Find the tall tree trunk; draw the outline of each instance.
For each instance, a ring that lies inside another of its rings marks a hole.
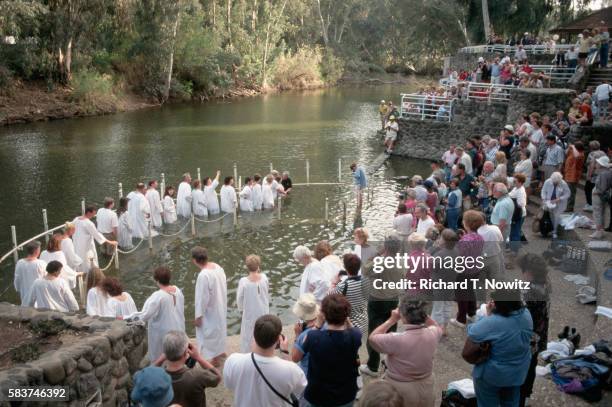
[[[258,4],[258,0],[254,0],[253,5],[251,21],[251,29],[253,33],[256,31],[257,20]]]
[[[66,45],[66,49],[64,62],[65,68],[65,79],[66,83],[69,83],[71,79],[72,75],[71,74],[72,52],[72,45],[73,41],[72,37],[70,37]]]
[[[485,39],[488,43],[491,33],[491,28],[489,14],[488,4],[488,0],[482,0],[481,2],[482,6],[483,20],[484,27]]]
[[[227,0],[227,27],[229,43],[229,46],[232,47],[232,17],[231,12],[232,14],[232,0]]]
[[[216,0],[212,0],[212,23],[213,29],[216,25]]]
[[[170,90],[173,71],[173,67],[175,48],[176,39],[178,26],[180,17],[180,10],[177,10],[176,17],[173,25],[172,32],[172,40],[170,46],[170,51],[168,59],[167,72],[164,89],[163,97],[163,101],[165,101],[169,98],[169,94]]]
[[[325,46],[327,47],[329,42],[327,27],[324,20],[321,9],[321,4],[320,0],[316,0],[317,2],[317,7],[320,20],[321,24],[322,34]]]
[[[276,18],[272,18],[272,8],[269,8],[271,14],[266,28],[266,37],[264,47],[264,52],[262,64],[262,75],[261,85],[264,90],[267,88],[267,60],[269,51],[270,41],[271,28],[276,25],[278,21],[282,16],[284,12],[285,7],[287,3],[287,0],[284,0],[282,4],[281,8]]]

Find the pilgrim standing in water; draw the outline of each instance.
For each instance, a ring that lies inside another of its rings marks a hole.
[[[191,177],[189,173],[185,173],[183,176],[183,181],[179,184],[177,196],[177,201],[176,205],[177,209],[177,215],[187,219],[191,217],[192,202],[191,204],[192,198]]]
[[[207,250],[202,247],[195,247],[192,251],[192,261],[200,270],[196,280],[195,295],[195,315],[196,337],[199,348],[204,358],[210,360],[213,365],[219,366],[222,358],[226,357],[225,352],[227,329],[227,284],[225,272],[219,265],[208,260]]]
[[[163,204],[163,216],[165,224],[173,224],[177,221],[177,217],[176,206],[173,198],[175,191],[174,186],[167,186],[165,190]]]
[[[96,214],[97,210],[94,205],[90,205],[85,208],[85,214],[78,217],[73,220],[75,231],[73,239],[76,254],[83,260],[79,267],[78,271],[87,273],[91,267],[99,267],[98,262],[98,258],[94,240],[100,244],[107,243],[114,246],[118,244],[116,241],[108,241],[103,235],[97,231],[96,227],[91,220]]]
[[[221,188],[220,195],[221,206],[221,210],[226,213],[233,213],[236,208],[237,201],[235,188],[233,186],[234,182],[234,178],[231,176],[229,176],[224,178],[224,184]]]
[[[274,195],[273,190],[273,184],[274,180],[272,174],[267,175],[264,183],[262,189],[263,209],[273,209],[275,205]]]
[[[253,210],[261,210],[263,205],[263,197],[262,192],[261,177],[259,174],[255,174],[253,178],[252,193]]]
[[[248,272],[248,276],[242,277],[239,281],[237,293],[237,309],[242,312],[242,317],[240,335],[241,340],[240,351],[246,353],[251,351],[251,346],[255,321],[261,316],[269,313],[269,304],[270,300],[268,279],[260,270],[261,260],[259,256],[251,254],[247,256],[245,261]]]
[[[116,240],[117,238],[118,219],[117,215],[113,210],[115,202],[113,198],[107,196],[104,200],[104,207],[98,210],[96,216],[96,222],[98,231],[108,240]],[[112,245],[104,244],[99,248],[103,254],[110,256],[114,254],[114,248]]]
[[[116,278],[110,277],[106,277],[102,282],[102,288],[106,293],[108,297],[107,304],[109,315],[118,319],[122,319],[138,311],[134,301],[130,294],[123,291],[123,288],[120,282]]]
[[[245,178],[245,184],[240,194],[240,211],[253,212],[253,204],[252,181],[250,177]]]
[[[66,280],[60,277],[62,265],[59,261],[51,261],[46,267],[46,275],[42,278],[35,280],[32,286],[28,301],[27,306],[64,312],[76,311],[80,308]]]
[[[207,217],[208,213],[206,205],[206,200],[205,195],[202,189],[202,185],[200,180],[196,178],[193,182],[192,199],[193,211],[196,216],[203,217]]]
[[[128,210],[129,198],[124,197],[119,200],[119,208],[117,212],[119,219],[118,243],[121,248],[125,250],[129,250],[133,248],[132,235],[132,229],[130,220],[130,216]]]
[[[207,176],[204,181],[205,186],[204,188],[204,192],[206,200],[206,204],[208,211],[208,215],[214,215],[219,214],[220,210],[218,198],[216,193],[216,189],[219,184],[220,171],[218,169],[216,173],[214,180]]]
[[[272,186],[272,190],[274,202],[276,202],[277,199],[279,195],[284,196],[286,195],[285,192],[283,185],[281,183],[281,177],[278,171],[274,170],[271,173],[271,174],[273,178]]]
[[[83,262],[83,259],[78,255],[77,255],[72,237],[76,230],[74,224],[70,222],[66,222],[65,226],[64,226],[61,244],[61,249],[65,256],[68,264],[73,270],[78,270]]]
[[[108,297],[102,286],[102,283],[105,278],[104,273],[98,268],[93,268],[87,275],[86,288],[87,286],[86,309],[87,316],[112,316],[108,310]]]
[[[61,249],[62,237],[60,233],[54,233],[47,245],[47,249],[41,253],[40,260],[44,261],[47,264],[52,261],[59,261],[62,265],[62,271],[60,276],[66,280],[70,287],[72,289],[76,288],[78,275],[83,273],[78,273],[67,265],[67,261],[65,256]]]
[[[157,190],[158,186],[157,180],[151,180],[148,184],[148,188],[146,192],[145,196],[149,204],[150,210],[150,218],[153,227],[158,228],[162,227],[162,218],[163,208],[161,203],[161,199],[159,191]]]
[[[165,267],[157,267],[153,273],[153,277],[159,288],[145,302],[141,311],[124,317],[124,319],[131,320],[136,319],[147,322],[148,350],[148,358],[152,362],[158,359],[163,352],[162,344],[164,336],[171,331],[178,331],[185,332],[184,305],[184,297],[180,289],[174,285],[170,285],[171,275],[171,271]]]
[[[14,283],[15,290],[19,293],[22,305],[25,306],[28,304],[31,288],[35,280],[42,278],[46,275],[46,263],[38,258],[40,254],[41,243],[36,240],[25,245],[26,258],[18,260],[15,268]]]
[[[149,203],[144,194],[145,191],[145,187],[144,183],[138,183],[135,191],[130,192],[127,196],[129,200],[128,205],[128,211],[130,218],[130,223],[132,230],[132,237],[142,239],[149,236],[149,228],[148,221],[150,223],[151,211]]]

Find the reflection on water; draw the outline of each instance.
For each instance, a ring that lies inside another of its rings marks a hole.
[[[380,147],[374,134],[378,126],[376,105],[381,98],[387,99],[409,89],[377,87],[357,89],[333,89],[303,93],[291,93],[217,104],[173,106],[112,116],[10,127],[0,130],[0,173],[4,182],[0,202],[0,250],[10,249],[10,225],[15,223],[20,241],[42,230],[41,209],[48,208],[50,225],[56,225],[79,214],[81,196],[99,204],[106,195],[117,196],[117,183],[122,181],[125,194],[135,182],[156,177],[164,171],[168,183],[176,183],[183,172],[202,168],[202,176],[211,175],[218,167],[224,175],[231,174],[234,161],[241,176],[267,172],[271,162],[276,169],[291,171],[294,182],[305,182],[305,159],[310,160],[310,182],[336,182],[339,157],[343,161],[342,185],[297,186],[283,203],[281,218],[274,212],[241,215],[235,228],[231,215],[216,223],[197,223],[197,238],[190,237],[190,228],[175,238],[156,239],[152,255],[144,244],[133,255],[121,257],[120,270],[109,272],[119,276],[139,307],[156,287],[149,274],[154,265],[168,264],[175,273],[174,283],[185,291],[187,321],[193,318],[194,285],[197,271],[190,261],[190,249],[195,245],[207,246],[212,260],[224,267],[228,278],[230,333],[238,332],[240,317],[235,307],[235,293],[239,278],[245,274],[243,259],[247,254],[256,253],[262,256],[264,270],[270,278],[272,298],[271,310],[291,322],[290,308],[297,294],[302,269],[291,258],[292,249],[299,244],[314,245],[318,240],[329,239],[340,252],[347,248],[356,221],[369,229],[374,237],[382,237],[390,226],[400,182],[397,177],[428,172],[427,164],[419,161],[391,160],[373,176],[372,192],[360,215],[356,217],[351,194],[349,163],[354,160],[366,164],[378,155]],[[12,260],[0,265],[2,290],[12,283]],[[324,198],[329,197],[329,222],[324,219]],[[10,289],[0,299],[15,301],[15,293]],[[342,202],[346,202],[346,220]]]

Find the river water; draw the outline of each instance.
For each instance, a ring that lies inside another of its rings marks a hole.
[[[41,209],[47,208],[50,227],[58,225],[80,213],[81,198],[100,204],[106,196],[118,197],[118,183],[122,182],[125,195],[136,182],[158,178],[165,173],[167,183],[177,184],[183,172],[195,173],[199,166],[203,176],[212,175],[217,168],[225,175],[232,175],[235,162],[240,175],[267,174],[271,163],[276,170],[289,170],[294,183],[306,182],[306,159],[310,161],[310,182],[338,182],[338,159],[342,159],[341,184],[297,186],[283,202],[280,218],[277,212],[240,216],[235,226],[231,216],[214,223],[197,223],[196,238],[190,236],[190,226],[175,238],[156,238],[152,253],[144,243],[133,255],[120,256],[120,270],[111,269],[108,273],[119,277],[140,307],[156,287],[149,272],[153,266],[164,264],[171,267],[175,284],[185,291],[187,330],[192,333],[194,289],[197,270],[190,262],[189,250],[196,245],[207,246],[212,260],[224,267],[228,280],[228,326],[230,334],[239,332],[240,316],[234,304],[238,281],[245,273],[243,257],[251,253],[259,254],[271,283],[271,312],[280,315],[285,323],[293,321],[290,310],[298,291],[301,269],[292,259],[292,249],[299,244],[312,245],[322,239],[330,240],[339,253],[349,247],[353,227],[364,225],[374,237],[382,237],[390,227],[397,194],[404,182],[402,177],[429,172],[426,162],[391,159],[371,177],[372,192],[360,214],[356,214],[351,192],[350,162],[357,161],[367,166],[383,150],[375,133],[379,126],[377,105],[381,98],[397,101],[400,92],[414,91],[413,85],[341,88],[280,94],[218,103],[178,105],[106,116],[15,126],[0,129],[0,174],[2,181],[0,200],[0,248],[3,254],[11,248],[10,225],[16,225],[19,242],[44,230]],[[17,298],[12,288],[13,260],[0,264],[0,300],[16,302]],[[329,221],[324,219],[326,197],[329,203]],[[103,267],[109,260],[101,257],[100,262]]]

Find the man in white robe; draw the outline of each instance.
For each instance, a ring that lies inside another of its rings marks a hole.
[[[202,247],[195,247],[192,251],[192,261],[200,270],[196,281],[195,294],[195,322],[197,343],[204,358],[209,359],[213,365],[220,366],[221,359],[225,357],[227,329],[227,281],[223,268],[216,264],[208,261],[208,255],[206,249]]]
[[[153,180],[148,183],[148,189],[145,195],[149,204],[150,208],[150,213],[152,225],[153,227],[158,228],[162,226],[162,217],[163,209],[160,194],[158,190],[158,184],[157,180]]]
[[[144,194],[145,190],[145,187],[143,183],[138,183],[135,191],[130,192],[127,196],[129,200],[128,205],[128,211],[130,222],[132,229],[132,237],[140,239],[147,238],[149,237],[149,224],[151,217],[151,210],[149,203]],[[154,231],[154,236],[157,235]]]
[[[46,262],[38,259],[41,251],[41,244],[36,240],[25,245],[26,258],[18,260],[15,268],[14,283],[15,290],[19,293],[22,305],[26,306],[28,303],[32,286],[35,280],[46,276]]]
[[[98,231],[104,235],[104,237],[110,240],[117,240],[118,234],[118,218],[117,213],[113,211],[114,205],[114,199],[110,197],[106,197],[104,200],[104,207],[97,210],[96,219],[97,227]],[[114,247],[105,244],[100,247],[103,254],[110,256],[114,253]]]
[[[229,176],[224,179],[224,184],[221,189],[220,194],[221,211],[227,213],[232,213],[236,210],[237,202],[236,192],[233,186],[234,182],[234,177]]]
[[[190,218],[192,209],[192,198],[191,177],[189,173],[185,173],[183,176],[183,180],[180,184],[178,188],[177,197],[177,215],[186,218]]]
[[[118,245],[117,241],[109,240],[104,237],[96,228],[95,224],[90,220],[97,214],[97,209],[94,205],[90,205],[85,208],[85,214],[76,218],[72,222],[75,227],[75,232],[73,238],[76,255],[84,260],[76,271],[87,273],[91,267],[99,267],[97,252],[94,240],[100,244],[107,243],[113,246]]]

